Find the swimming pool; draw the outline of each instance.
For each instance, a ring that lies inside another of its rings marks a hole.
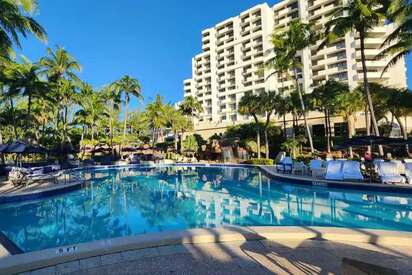
[[[148,233],[195,228],[218,227],[226,225],[257,226],[324,226],[412,231],[412,195],[368,192],[358,192],[288,184],[269,178],[259,168],[245,167],[164,166],[166,167],[137,167],[87,170],[77,172],[88,182],[84,188],[67,193],[34,201],[0,204],[0,230],[19,247],[26,252],[78,243],[110,238]]]

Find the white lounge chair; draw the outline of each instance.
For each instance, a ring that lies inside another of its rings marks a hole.
[[[394,163],[395,163],[397,167],[399,173],[401,174],[405,174],[405,168],[401,160],[392,160],[389,162]]]
[[[409,184],[412,184],[412,163],[405,163],[404,165],[405,171],[405,175],[407,180]]]
[[[302,162],[294,162],[293,165],[293,174],[298,174],[298,173],[302,175],[305,175],[307,171],[307,166]]]
[[[314,159],[310,161],[310,167],[311,175],[314,177],[323,177],[325,174],[326,168],[325,170],[324,164],[324,160]]]
[[[348,160],[349,161],[344,161],[343,166],[343,179],[346,180],[364,180],[364,178],[361,172],[361,164],[359,163],[361,162]]]
[[[293,161],[291,157],[284,157],[280,162],[276,164],[276,168],[278,172],[279,171],[285,173],[291,173],[293,168]]]
[[[328,161],[327,164],[325,179],[330,180],[342,180],[344,179],[343,170],[343,165],[344,161],[340,160],[331,160],[333,161]]]
[[[405,178],[401,176],[396,163],[390,162],[379,162],[377,166],[377,172],[379,176],[382,183],[405,183]]]

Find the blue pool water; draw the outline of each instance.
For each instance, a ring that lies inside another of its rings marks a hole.
[[[202,167],[175,167],[105,169],[79,172],[89,183],[86,188],[40,200],[0,205],[0,229],[25,252],[71,244],[109,238],[172,230],[229,225],[319,226],[328,226],[412,231],[412,196],[408,195],[359,192],[355,192],[287,184],[268,178],[258,168]]]

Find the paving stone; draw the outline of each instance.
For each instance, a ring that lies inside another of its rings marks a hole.
[[[75,272],[79,270],[80,268],[80,266],[79,261],[73,261],[69,262],[57,265],[56,268],[56,273],[59,274],[66,274]]]
[[[184,254],[189,253],[189,251],[185,246],[181,245],[173,245],[171,246],[166,246],[158,247],[157,249],[160,256],[165,255]]]
[[[120,253],[112,253],[114,254],[109,254],[101,256],[101,261],[102,265],[107,265],[120,263],[122,260],[122,254]]]
[[[56,273],[56,266],[51,266],[53,267],[48,267],[32,271],[31,273],[30,271],[30,275],[55,275]]]
[[[93,257],[80,260],[80,268],[83,269],[88,269],[96,267],[101,265],[102,264],[100,255],[95,257]]]

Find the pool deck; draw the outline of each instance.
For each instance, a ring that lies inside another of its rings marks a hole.
[[[125,237],[74,245],[68,253],[65,246],[62,252],[57,248],[11,256],[5,256],[0,259],[0,274],[12,274],[16,273],[35,274],[139,274],[145,273],[162,274],[170,273],[181,274],[291,274],[341,274],[343,269],[349,274],[355,274],[353,268],[342,263],[350,259],[395,270],[400,274],[412,274],[412,233],[390,231],[311,227],[229,227],[213,229],[197,229],[174,232],[168,232],[129,237]]]

